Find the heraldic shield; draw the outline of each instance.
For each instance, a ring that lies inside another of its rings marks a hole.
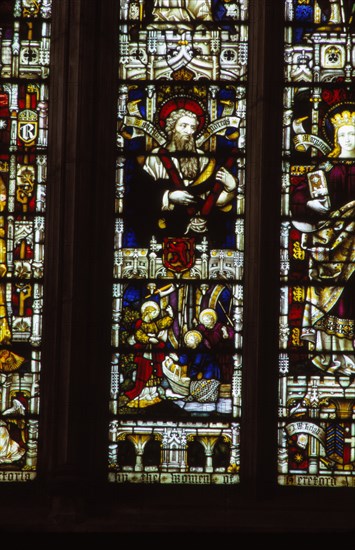
[[[195,238],[171,237],[166,237],[163,241],[163,263],[166,268],[174,272],[179,273],[186,271],[194,265],[195,259]]]

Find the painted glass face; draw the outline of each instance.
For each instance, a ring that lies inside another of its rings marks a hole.
[[[248,2],[190,2],[176,0],[132,1],[120,3],[120,56],[119,60],[116,203],[112,345],[110,408],[109,480],[113,482],[152,483],[239,483],[239,443],[241,399],[244,242],[246,97],[248,45]],[[147,302],[150,306],[144,315],[141,308]],[[126,457],[135,456],[134,466]]]
[[[338,140],[341,150],[340,156],[350,156],[353,158],[355,155],[355,125],[350,124],[348,125],[344,125],[339,128],[338,133]]]
[[[183,135],[194,135],[197,129],[197,123],[195,119],[191,117],[187,116],[182,116],[176,123],[175,127],[175,131],[180,134]]]
[[[353,3],[340,1],[328,3],[299,1],[285,2],[285,34],[283,152],[283,187],[281,204],[280,251],[279,388],[279,483],[283,485],[340,487],[355,486],[354,465],[355,458],[353,401],[355,396],[354,298],[355,294],[354,215],[355,185],[355,130],[353,121],[355,98],[347,72],[347,44],[355,45],[354,29],[351,23]]]
[[[35,479],[37,475],[37,459],[38,439],[42,434],[39,420],[41,397],[40,387],[42,364],[42,320],[44,285],[44,271],[46,226],[47,162],[51,36],[51,0],[0,2],[0,253],[0,482],[21,482]]]

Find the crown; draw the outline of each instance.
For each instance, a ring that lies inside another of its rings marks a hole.
[[[348,125],[355,125],[355,112],[351,112],[347,110],[346,110],[341,113],[337,113],[331,120],[332,123],[336,129],[340,128],[341,126]]]

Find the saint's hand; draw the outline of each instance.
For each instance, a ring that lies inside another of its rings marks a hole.
[[[230,338],[229,337],[229,336],[227,328],[224,325],[222,328],[222,335],[224,339]]]
[[[184,190],[177,190],[169,192],[169,200],[172,204],[181,205],[189,205],[196,202],[193,196],[188,191]]]
[[[171,317],[174,317],[174,313],[171,305],[168,305],[165,309],[166,313]]]
[[[223,167],[218,170],[218,171],[216,175],[216,179],[222,183],[224,190],[228,193],[235,191],[236,187],[236,181],[233,175],[227,170]]]
[[[329,205],[328,207],[326,203],[327,199],[325,198],[323,199],[314,199],[307,202],[307,207],[316,212],[320,214],[325,214],[330,211]]]

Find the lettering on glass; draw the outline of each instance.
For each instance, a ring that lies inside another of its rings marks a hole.
[[[44,245],[46,222],[47,152],[48,130],[48,83],[50,56],[51,13],[51,0],[24,0],[0,3],[0,171],[0,448],[0,482],[29,482],[37,477],[37,457],[40,428],[39,423],[44,261]]]
[[[280,407],[279,483],[286,485],[330,487],[354,486],[355,442],[354,405],[355,343],[354,318],[355,280],[354,210],[355,206],[355,96],[350,84],[355,64],[347,59],[346,48],[355,44],[352,3],[339,0],[333,2],[285,2],[286,16],[284,73],[285,77],[284,96],[285,100],[283,181],[287,182],[282,204],[283,227],[289,229],[283,240],[292,252],[288,272],[282,281],[281,296],[285,295],[284,286],[290,289],[288,302],[284,298],[280,310],[280,326],[283,334],[288,330],[291,336],[283,350],[283,360],[287,360],[287,372],[280,370],[279,391]]]
[[[203,484],[239,482],[239,425],[241,410],[244,238],[247,31],[248,2],[190,2],[158,0],[153,2],[124,2],[120,12],[120,59],[118,96],[116,206],[112,344],[110,445],[109,450],[110,480],[115,482]]]

